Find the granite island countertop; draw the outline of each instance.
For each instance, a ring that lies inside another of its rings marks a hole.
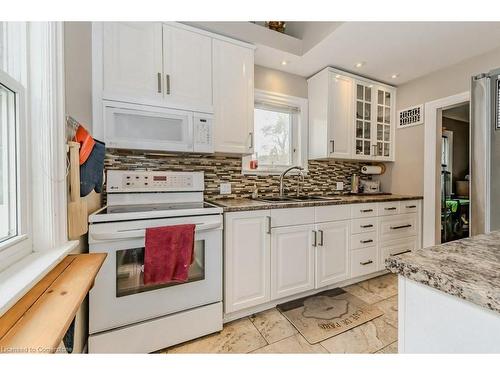
[[[500,313],[500,230],[491,233],[476,236],[426,248],[412,252],[390,257],[386,261],[386,268],[393,272],[411,280],[415,281],[468,301],[483,307]]]
[[[341,198],[336,200],[312,201],[302,201],[274,202],[270,203],[248,198],[235,198],[208,200],[212,203],[223,208],[224,212],[248,211],[284,208],[309,207],[319,206],[348,204],[365,203],[382,202],[406,200],[419,200],[424,198],[422,196],[387,194],[382,194],[378,195],[342,195],[328,196],[331,198]]]

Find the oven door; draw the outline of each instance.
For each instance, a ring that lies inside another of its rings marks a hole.
[[[90,226],[89,231],[90,253],[107,252],[107,257],[90,292],[89,303],[89,330],[91,334],[158,317],[222,300],[222,215],[207,215],[190,217],[95,224]],[[151,286],[145,285],[143,281],[144,248],[145,244],[145,229],[149,227],[159,227],[177,224],[196,224],[195,239],[194,260],[190,267],[188,280],[184,283],[172,282]]]

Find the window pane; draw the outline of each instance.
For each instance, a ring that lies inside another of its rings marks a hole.
[[[265,109],[255,108],[255,150],[260,165],[265,165],[288,166],[292,164],[292,144],[291,140],[292,130],[292,114],[290,113],[275,111]]]
[[[0,84],[0,242],[17,235],[16,185],[16,175],[15,124],[16,119],[15,108],[15,94],[11,90]]]

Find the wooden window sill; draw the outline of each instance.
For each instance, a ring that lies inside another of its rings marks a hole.
[[[93,285],[96,276],[106,257],[104,253],[69,255],[65,258],[0,318],[0,353],[54,353],[59,345],[85,297]]]

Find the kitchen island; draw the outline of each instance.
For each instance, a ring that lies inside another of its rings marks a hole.
[[[386,266],[390,271],[399,275],[399,299],[398,304],[399,314],[398,333],[399,353],[500,353],[500,231],[494,232],[431,247],[409,253],[389,257],[386,261]]]

